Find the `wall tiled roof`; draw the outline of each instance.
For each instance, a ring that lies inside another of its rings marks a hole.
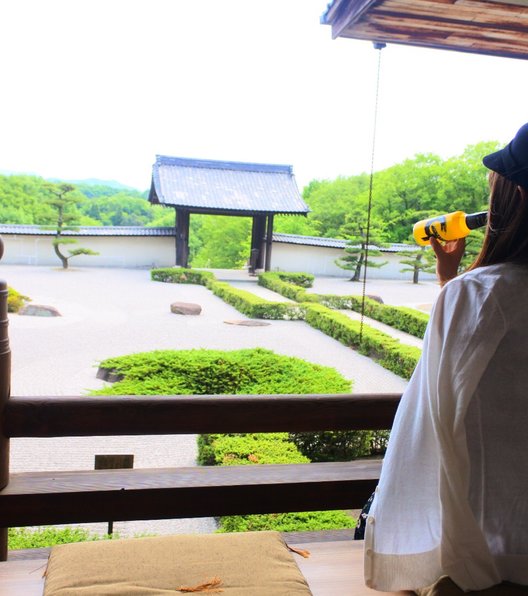
[[[65,236],[175,236],[174,228],[170,227],[154,227],[132,226],[79,226],[74,230],[61,232]],[[54,229],[45,229],[40,226],[34,225],[22,225],[0,224],[0,235],[36,235],[51,236],[55,235]]]
[[[228,212],[252,214],[260,213],[305,214],[309,212],[308,206],[304,203],[297,187],[291,166],[190,159],[157,155],[153,168],[152,184],[149,200],[154,203],[204,212]]]
[[[329,238],[278,233],[273,233],[273,242],[309,246],[313,246],[333,248],[344,248],[348,240],[342,239]],[[407,250],[415,251],[421,249],[417,246],[398,243],[394,243],[387,246],[380,248],[381,252],[394,253],[401,252]],[[370,248],[378,249],[377,245]]]

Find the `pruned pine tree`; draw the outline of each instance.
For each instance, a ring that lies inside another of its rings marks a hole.
[[[381,256],[380,248],[384,246],[382,239],[382,228],[381,223],[372,218],[369,236],[368,251],[367,250],[367,216],[364,210],[357,208],[347,216],[347,222],[341,229],[341,233],[347,240],[347,244],[344,249],[345,255],[334,262],[343,269],[354,271],[350,281],[360,281],[361,277],[361,272],[364,266],[370,267],[379,268],[387,264],[387,260],[383,262],[371,260],[370,257],[377,257]]]
[[[100,254],[88,248],[77,248],[72,250],[68,250],[69,255],[65,255],[61,250],[61,245],[70,244],[77,244],[77,239],[62,236],[63,232],[76,230],[78,226],[72,225],[78,221],[79,215],[77,208],[80,198],[73,185],[65,183],[56,184],[54,183],[47,183],[45,187],[47,192],[46,202],[55,212],[55,219],[52,226],[44,226],[48,229],[55,230],[55,236],[52,242],[55,253],[60,260],[64,269],[68,269],[69,259],[75,256],[82,255],[95,255]]]
[[[436,269],[436,261],[434,253],[430,247],[422,246],[413,250],[402,250],[399,254],[409,258],[401,259],[399,262],[406,267],[399,271],[403,273],[408,272],[412,272],[413,276],[413,284],[419,284],[419,276],[421,272],[428,273],[434,273]]]

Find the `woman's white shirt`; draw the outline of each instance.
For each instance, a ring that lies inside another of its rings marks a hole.
[[[464,590],[484,589],[505,580],[528,585],[528,269],[519,265],[501,264],[472,270],[446,284],[435,303],[424,339],[423,354],[404,394],[396,416],[379,484],[367,523],[365,542],[365,578],[367,585],[379,590],[415,589],[429,585],[443,575],[448,575]]]

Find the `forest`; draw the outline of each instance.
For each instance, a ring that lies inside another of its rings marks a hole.
[[[371,238],[380,243],[412,243],[412,227],[415,222],[426,217],[457,210],[476,212],[486,208],[488,193],[486,168],[481,163],[482,156],[498,149],[498,142],[482,142],[468,147],[459,155],[445,159],[431,153],[419,154],[402,162],[375,173],[372,186]],[[364,174],[330,180],[312,180],[301,192],[311,211],[307,216],[276,216],[274,228],[276,232],[346,239],[356,242],[364,233],[368,209],[370,177]],[[147,199],[147,193],[116,184],[111,185],[96,181],[71,182],[68,219],[71,224],[81,226],[174,226],[174,209],[151,205]],[[190,242],[190,264],[195,267],[229,268],[242,266],[247,260],[251,230],[251,218],[193,215],[191,219]],[[0,175],[0,224],[31,224],[49,227],[55,225],[57,216],[53,204],[53,186],[61,182],[28,175]],[[477,233],[468,246],[468,253],[475,252],[479,237]]]

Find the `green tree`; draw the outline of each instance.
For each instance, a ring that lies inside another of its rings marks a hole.
[[[417,249],[416,248],[402,251],[398,254],[407,258],[399,260],[400,264],[408,266],[399,271],[403,273],[408,272],[412,272],[413,276],[413,283],[418,285],[420,272],[434,273],[436,269],[436,262],[434,252],[428,247],[424,246]]]
[[[387,261],[383,262],[370,260],[370,257],[381,256],[381,252],[378,247],[384,246],[383,237],[383,230],[381,222],[371,217],[368,246],[367,243],[367,214],[365,209],[355,208],[347,217],[347,222],[341,229],[341,234],[345,236],[347,240],[347,244],[344,250],[345,255],[335,261],[338,266],[346,270],[350,270],[354,272],[350,281],[360,281],[361,271],[364,266],[379,268],[387,264]]]
[[[247,261],[249,254],[251,227],[251,219],[246,217],[210,216],[205,216],[198,232],[201,245],[192,260],[192,267],[229,268],[238,268],[243,266]]]
[[[55,230],[55,236],[53,240],[53,245],[55,253],[60,260],[64,269],[68,269],[69,259],[75,256],[82,255],[97,255],[98,253],[90,249],[84,248],[79,248],[68,251],[70,255],[65,255],[61,250],[61,245],[78,243],[75,238],[65,238],[62,234],[66,231],[72,231],[76,229],[76,226],[72,225],[79,217],[77,206],[82,199],[75,191],[75,187],[71,184],[63,183],[58,184],[54,183],[47,183],[45,187],[47,193],[46,202],[53,210],[55,216],[53,227],[48,228]]]

